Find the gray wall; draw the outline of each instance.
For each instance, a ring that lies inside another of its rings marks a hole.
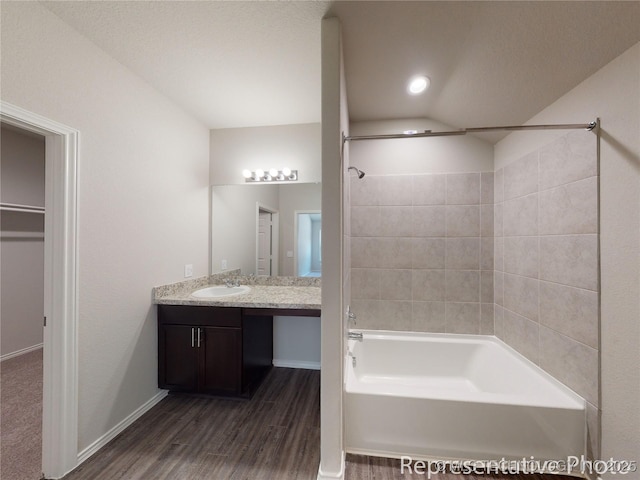
[[[588,401],[591,455],[598,456],[598,431],[599,385],[598,380],[599,340],[598,213],[598,174],[596,133],[581,131],[573,131],[549,144],[496,171],[495,262],[495,332],[497,336],[575,391]]]
[[[1,280],[0,347],[0,357],[9,357],[20,352],[41,345],[43,340],[44,282],[44,214],[2,211],[0,216],[2,233],[0,248]],[[2,188],[0,196],[2,203],[9,203],[44,207],[45,149],[45,138],[21,132],[3,126],[1,130],[1,154],[0,175]]]

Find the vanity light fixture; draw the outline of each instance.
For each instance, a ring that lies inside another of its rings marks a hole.
[[[410,79],[407,90],[412,95],[417,95],[422,93],[430,86],[430,81],[429,77],[424,76],[415,76]]]
[[[280,170],[272,168],[266,171],[261,169],[256,169],[254,172],[247,169],[243,170],[242,174],[246,183],[257,183],[280,182],[298,181],[298,170],[292,170],[289,168],[285,167]]]

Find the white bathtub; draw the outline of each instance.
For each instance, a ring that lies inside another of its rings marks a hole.
[[[350,357],[346,360],[345,393],[345,426],[346,450],[351,453],[391,457],[410,456],[421,459],[442,459],[489,460],[533,458],[537,460],[566,460],[568,456],[581,456],[586,450],[586,411],[583,399],[498,339],[491,336],[434,334],[357,330],[363,333],[363,341],[349,340],[348,348],[356,357],[355,368]]]

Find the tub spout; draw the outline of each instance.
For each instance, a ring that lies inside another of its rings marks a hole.
[[[349,331],[348,333],[348,337],[349,339],[353,339],[361,341],[363,340],[363,334],[359,332],[355,332]]]

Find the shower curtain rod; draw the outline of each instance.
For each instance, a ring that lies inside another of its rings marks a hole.
[[[590,131],[598,126],[598,120],[585,124],[554,124],[532,125],[509,126],[478,127],[461,129],[459,130],[434,132],[430,130],[426,130],[420,133],[385,134],[379,135],[345,136],[343,133],[343,144],[348,141],[387,139],[414,138],[427,137],[447,136],[464,135],[468,133],[481,133],[493,131],[508,131],[531,130],[546,130],[569,129],[585,129]]]

